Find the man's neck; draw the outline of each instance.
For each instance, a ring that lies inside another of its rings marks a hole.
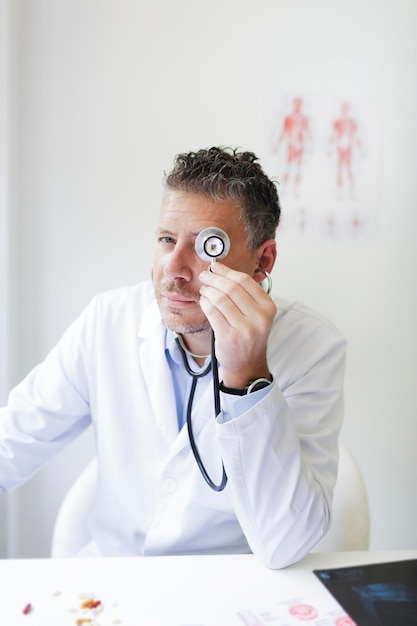
[[[185,352],[191,356],[192,356],[196,363],[201,367],[203,366],[207,358],[211,353],[211,341],[210,334],[206,333],[193,333],[181,334],[177,333],[181,345]]]

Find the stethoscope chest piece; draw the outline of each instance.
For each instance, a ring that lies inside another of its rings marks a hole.
[[[209,227],[209,228],[202,230],[197,237],[195,243],[195,250],[200,259],[210,262],[215,259],[225,258],[230,250],[230,240],[226,232],[219,228],[213,227]]]

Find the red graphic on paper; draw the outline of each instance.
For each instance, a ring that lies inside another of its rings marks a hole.
[[[306,146],[306,142],[310,137],[309,120],[302,110],[302,100],[299,96],[293,99],[293,110],[284,117],[281,131],[274,148],[274,152],[277,152],[280,144],[286,144],[286,170],[283,176],[283,182],[285,187],[289,182],[291,174],[294,179],[295,193],[297,193],[301,180],[301,173]]]
[[[347,616],[343,616],[336,618],[335,623],[334,621],[335,626],[357,626],[355,622],[348,616],[346,615]]]
[[[355,184],[353,170],[353,161],[355,148],[363,148],[358,133],[358,124],[351,114],[351,106],[349,102],[342,102],[341,109],[339,117],[334,120],[332,132],[329,142],[331,151],[335,145],[336,149],[337,168],[336,177],[337,187],[340,194],[344,188],[348,188],[353,199],[355,196]]]
[[[318,617],[318,613],[316,609],[312,606],[307,604],[298,604],[290,607],[289,612],[292,616],[296,617],[301,620],[310,620],[314,619]]]

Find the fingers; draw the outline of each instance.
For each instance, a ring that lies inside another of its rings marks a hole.
[[[217,324],[222,324],[222,317],[231,327],[238,328],[247,321],[250,325],[257,324],[260,332],[264,325],[263,320],[269,325],[275,314],[276,308],[272,300],[263,290],[258,283],[247,274],[230,269],[217,261],[212,267],[212,271],[205,271],[200,274],[202,285],[200,290],[201,296],[200,304],[210,321]]]
[[[211,270],[203,271],[200,275],[200,280],[202,284],[200,291],[201,295],[207,298],[221,310],[225,305],[231,311],[230,305],[233,304],[241,314],[247,315],[253,312],[253,307],[263,306],[275,308],[270,298],[256,281],[247,274],[233,270],[216,261],[212,266]]]
[[[276,310],[275,304],[256,281],[245,273],[236,271],[216,262],[213,266],[213,271],[205,271],[200,274],[201,287],[200,305],[216,335],[216,354],[222,366],[224,382],[230,386],[241,387],[254,378],[269,375],[266,354],[267,341]]]

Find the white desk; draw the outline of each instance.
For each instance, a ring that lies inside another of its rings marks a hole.
[[[271,626],[313,624],[348,626],[349,620],[343,619],[344,612],[314,575],[311,570],[417,558],[417,550],[388,552],[358,552],[311,554],[297,564],[283,570],[270,570],[261,565],[252,555],[223,556],[161,557],[98,559],[68,559],[0,560],[0,626],[74,626],[80,617],[90,617],[93,622],[85,622],[83,626],[192,626]],[[318,613],[317,619],[302,620],[291,615],[290,608],[296,605],[312,605]],[[84,612],[79,608],[82,601],[81,594],[87,594],[102,602],[102,612],[95,615],[88,608]],[[30,602],[33,608],[27,615],[22,610]]]

